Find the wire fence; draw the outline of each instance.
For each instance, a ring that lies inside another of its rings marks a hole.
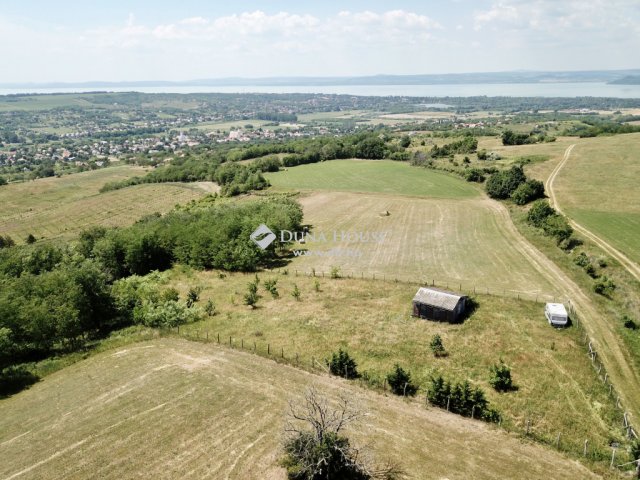
[[[216,344],[221,346],[254,354],[316,374],[330,374],[325,359],[299,353],[292,348],[263,341],[253,340],[224,335],[207,330],[184,325],[165,330],[164,334],[175,335],[193,341]],[[559,432],[555,435],[536,431],[536,419],[527,415],[521,422],[514,423],[499,421],[497,426],[554,448],[559,451],[581,457],[591,461],[602,462],[610,462],[610,467],[625,471],[632,470],[636,464],[640,468],[636,461],[626,462],[619,464],[615,462],[616,458],[622,458],[617,445],[609,446],[596,443],[592,438],[578,439],[565,432]],[[580,339],[600,379],[608,388],[610,397],[615,400],[615,404],[620,416],[621,427],[629,440],[638,439],[636,431],[631,424],[630,414],[624,410],[619,396],[615,390],[605,369],[593,347],[593,343],[586,332],[572,305],[569,304],[573,325],[581,331]],[[385,378],[374,377],[365,373],[356,381],[366,387],[382,393],[390,392],[390,388]]]
[[[283,275],[292,275],[296,277],[327,278],[342,278],[367,280],[416,286],[430,286],[469,295],[481,294],[533,301],[537,303],[542,302],[568,302],[568,297],[553,293],[530,291],[521,291],[493,285],[489,286],[465,282],[454,279],[450,280],[422,277],[416,279],[409,276],[388,275],[374,272],[354,271],[326,272],[313,269],[305,270],[274,269],[266,271]],[[254,273],[245,273],[250,276]]]

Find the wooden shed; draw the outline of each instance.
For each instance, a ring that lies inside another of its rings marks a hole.
[[[421,287],[413,298],[413,316],[431,320],[456,323],[462,320],[465,311],[467,300],[467,296],[457,294],[452,292],[431,287]]]

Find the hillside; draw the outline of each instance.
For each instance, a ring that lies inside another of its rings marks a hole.
[[[410,478],[431,479],[478,479],[517,478],[527,471],[527,478],[597,478],[582,466],[542,447],[525,442],[482,423],[468,420],[401,399],[380,396],[326,376],[314,375],[245,353],[174,339],[160,339],[96,356],[56,373],[26,391],[0,403],[0,478],[7,479],[64,478],[68,479],[181,478],[284,479],[284,471],[277,466],[283,418],[287,400],[298,397],[311,383],[332,397],[344,390],[370,415],[353,433],[359,443],[372,443],[379,459],[389,458],[400,462]]]

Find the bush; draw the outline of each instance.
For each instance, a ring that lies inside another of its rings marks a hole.
[[[340,277],[340,268],[336,266],[332,266],[330,270],[330,278],[335,279],[341,278]]]
[[[418,388],[412,383],[410,374],[403,369],[397,364],[396,364],[393,371],[388,374],[386,378],[392,392],[397,395],[414,396],[417,392]]]
[[[294,287],[291,293],[291,294],[297,302],[301,300],[301,292],[298,287],[297,284],[294,284]]]
[[[605,275],[599,280],[594,283],[593,288],[594,292],[601,295],[609,297],[613,292],[616,288],[615,283]]]
[[[535,180],[527,180],[516,188],[511,195],[512,200],[518,205],[523,205],[537,199],[544,197],[544,185],[541,181]]]
[[[199,301],[201,291],[201,287],[191,287],[188,292],[187,294],[186,307],[191,308],[195,303]]]
[[[623,323],[624,327],[632,330],[636,330],[637,329],[637,325],[633,319],[626,315],[625,314],[622,318]]]
[[[264,284],[264,288],[271,294],[272,298],[276,299],[277,298],[279,297],[279,293],[277,289],[277,279],[271,279],[269,280],[265,280],[263,284]]]
[[[491,367],[490,368],[491,375],[489,381],[491,385],[496,391],[503,392],[509,391],[513,389],[513,385],[511,376],[511,372],[508,366],[501,361],[500,363]]]
[[[558,214],[549,204],[546,200],[539,200],[534,202],[527,214],[527,222],[536,227],[541,228],[544,224],[547,218],[551,216]]]
[[[8,396],[16,393],[35,383],[39,380],[39,377],[32,373],[25,366],[10,366],[0,371],[0,398]]]
[[[484,419],[486,421],[498,422],[500,419],[500,414],[495,410],[490,408],[483,391],[479,388],[472,387],[468,381],[453,384],[447,381],[440,375],[432,377],[427,393],[427,399],[429,403],[440,408],[447,409],[451,412],[464,416]]]
[[[476,168],[470,168],[466,170],[465,171],[463,175],[467,182],[474,182],[481,183],[485,181],[485,177],[481,170],[480,170]]]
[[[162,302],[145,302],[134,310],[134,322],[150,327],[157,327],[172,328],[186,323],[190,323],[198,320],[201,316],[199,311],[194,308],[189,308],[184,304],[174,301],[166,301]]]
[[[445,349],[440,335],[436,333],[433,337],[430,343],[430,347],[435,357],[440,357],[446,355],[446,351]]]
[[[28,244],[32,244],[36,242],[36,239],[34,235],[29,233],[25,240],[26,243]]]
[[[357,370],[357,365],[354,359],[349,356],[349,354],[341,349],[337,353],[333,353],[331,359],[326,361],[326,363],[329,368],[331,374],[349,379],[354,379],[360,376]]]
[[[487,193],[491,198],[498,199],[508,199],[512,194],[520,185],[526,181],[526,177],[521,166],[516,165],[505,171],[500,171],[492,175],[487,182],[485,188]]]
[[[11,247],[15,245],[15,241],[8,235],[4,236],[0,235],[0,249],[5,248]]]

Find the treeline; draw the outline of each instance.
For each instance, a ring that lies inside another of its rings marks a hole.
[[[433,405],[466,417],[472,417],[496,423],[500,420],[500,415],[498,411],[490,407],[483,390],[478,387],[472,387],[468,381],[454,383],[447,381],[439,374],[432,378],[427,391],[427,400]]]
[[[246,165],[235,163],[221,163],[218,157],[205,158],[190,155],[175,161],[168,165],[160,167],[141,178],[137,176],[125,180],[106,183],[99,191],[105,192],[145,183],[212,181],[218,183],[221,187],[221,196],[234,196],[254,190],[261,190],[269,186],[269,182],[262,176],[262,171],[270,171],[271,166],[264,162],[250,165]]]
[[[211,268],[252,271],[279,259],[276,249],[282,247],[279,237],[266,249],[260,249],[250,240],[250,235],[259,224],[266,223],[276,232],[282,229],[299,230],[302,219],[301,205],[288,198],[269,198],[237,204],[219,199],[210,204],[196,202],[188,208],[162,216],[152,215],[127,228],[113,229],[93,228],[82,233],[76,244],[62,247],[46,244],[15,246],[3,237],[4,248],[0,248],[0,396],[10,393],[34,379],[25,369],[17,368],[17,364],[40,359],[59,351],[71,351],[117,328],[133,324],[153,326],[171,326],[196,319],[203,313],[194,307],[194,301],[181,301],[175,290],[161,288],[161,283],[139,277],[153,271],[162,271],[179,262],[200,269]]]
[[[258,112],[255,116],[256,119],[271,121],[278,122],[297,122],[298,118],[296,114],[290,113],[266,112]]]
[[[435,157],[447,157],[456,154],[467,154],[476,152],[478,144],[477,139],[470,135],[465,135],[461,140],[455,141],[444,145],[440,147],[434,145],[430,152],[430,156]]]
[[[540,143],[547,142],[553,142],[557,139],[552,136],[548,136],[541,132],[521,133],[516,133],[511,130],[505,130],[501,136],[503,145],[508,146]]]
[[[581,138],[586,138],[604,135],[609,135],[633,133],[640,132],[640,125],[636,125],[618,122],[593,119],[595,120],[583,120],[584,125],[576,125],[564,133],[571,136],[578,136]]]

